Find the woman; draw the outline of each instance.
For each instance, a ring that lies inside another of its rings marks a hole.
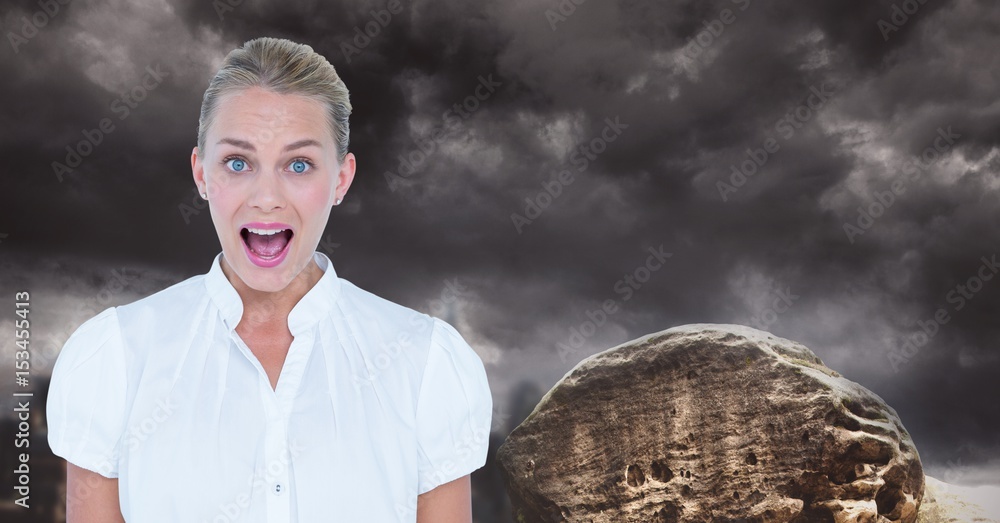
[[[354,179],[356,159],[348,150],[350,104],[347,89],[332,66],[308,46],[273,38],[258,38],[231,52],[205,92],[192,161],[193,178],[208,205],[222,248],[208,271],[131,304],[109,308],[82,324],[67,341],[54,368],[48,402],[48,439],[53,452],[67,460],[68,523],[124,521],[219,522],[471,522],[470,472],[485,464],[492,403],[483,363],[455,329],[446,322],[380,298],[338,277],[329,258],[316,250],[333,206],[339,205]]]

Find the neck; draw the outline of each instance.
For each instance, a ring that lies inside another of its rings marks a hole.
[[[272,292],[256,290],[246,285],[243,281],[228,264],[223,256],[221,262],[222,271],[239,295],[243,303],[243,314],[238,327],[242,328],[272,326],[287,328],[287,318],[291,310],[301,299],[319,280],[323,274],[323,270],[312,259],[307,265],[283,290]]]

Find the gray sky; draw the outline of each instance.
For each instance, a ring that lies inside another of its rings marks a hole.
[[[309,44],[335,64],[352,94],[351,150],[358,156],[359,173],[343,205],[334,209],[321,250],[330,254],[341,277],[390,300],[449,318],[483,357],[500,411],[519,382],[529,379],[547,390],[584,356],[680,323],[748,323],[806,344],[831,367],[879,394],[898,411],[930,473],[963,483],[1000,482],[1000,407],[998,402],[1000,278],[992,278],[1000,248],[996,196],[1000,184],[999,9],[993,1],[932,1],[907,14],[886,1],[763,2],[758,0],[586,2],[560,15],[557,1],[401,2],[392,14],[384,2],[245,2],[217,13],[222,2],[74,1],[36,27],[24,25],[39,8],[35,1],[6,2],[0,13],[8,39],[0,58],[2,81],[0,256],[4,293],[29,289],[42,348],[53,355],[74,327],[106,306],[126,303],[208,269],[219,246],[207,211],[197,208],[189,161],[203,89],[226,53],[254,36],[280,36]],[[596,313],[608,299],[615,309],[602,320]]]

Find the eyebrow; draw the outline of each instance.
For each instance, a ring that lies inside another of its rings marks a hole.
[[[290,151],[304,147],[311,146],[322,147],[321,143],[313,139],[302,139],[287,145],[283,148],[282,152]],[[233,138],[223,138],[216,144],[228,144],[254,152],[256,152],[255,146],[251,143],[247,141]]]

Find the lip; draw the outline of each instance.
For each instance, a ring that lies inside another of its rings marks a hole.
[[[240,226],[238,233],[240,237],[240,242],[246,255],[251,262],[259,267],[266,268],[274,267],[280,264],[288,254],[291,245],[295,238],[294,230],[290,225],[280,222],[249,222]],[[242,237],[242,230],[246,228],[265,229],[286,229],[291,230],[292,236],[282,250],[276,256],[269,258],[264,258],[251,251],[249,247]]]

